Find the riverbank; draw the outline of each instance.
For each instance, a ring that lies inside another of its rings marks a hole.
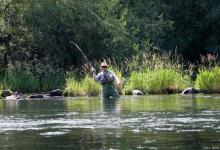
[[[141,58],[135,57],[120,67],[110,61],[109,62],[109,70],[113,71],[123,82],[123,86],[117,87],[121,95],[131,95],[133,90],[138,90],[146,94],[168,94],[179,93],[189,87],[193,87],[199,91],[202,91],[208,93],[220,93],[220,67],[216,64],[212,66],[210,62],[208,65],[201,65],[196,67],[192,65],[188,65],[188,68],[184,68],[184,66],[177,57],[174,61],[168,57],[163,57],[155,54],[153,55],[142,56]],[[90,70],[90,68],[85,69],[76,68],[82,72],[78,73],[75,71],[64,72],[64,70],[52,68],[48,66],[41,67],[39,70],[35,70],[27,65],[18,64],[14,66],[11,66],[0,75],[0,91],[7,90],[23,93],[36,93],[47,92],[56,89],[60,89],[63,91],[63,95],[68,96],[87,96],[85,95],[95,96],[99,95],[101,89],[101,85],[93,80]],[[99,71],[98,67],[99,63],[95,63],[96,70]]]
[[[220,93],[220,78],[219,80],[220,72],[220,67],[216,67],[210,70],[200,69],[196,79],[193,83],[190,81],[190,77],[185,74],[176,71],[171,69],[163,69],[145,70],[141,72],[132,72],[130,77],[127,78],[124,83],[124,86],[119,89],[122,95],[131,95],[133,90],[138,90],[146,94],[166,94],[179,93],[189,87],[194,84],[196,89],[210,93]],[[92,96],[96,96],[100,93],[101,85],[93,80],[93,78],[87,75],[84,79],[78,80],[73,77],[68,77],[65,83],[62,87],[63,95],[72,96],[84,96],[88,95]],[[31,86],[38,86],[33,82],[29,82],[28,78],[31,78],[29,76],[18,78],[16,80],[23,80],[23,82],[16,82],[16,86],[11,85],[15,82],[11,82],[9,88],[5,87],[6,86],[1,85],[1,91],[8,89],[12,91],[17,91],[20,93],[40,93],[40,91],[31,89],[27,90],[26,89]],[[18,88],[17,84],[21,84]],[[60,87],[62,86],[57,86]],[[41,91],[44,92],[46,91]]]

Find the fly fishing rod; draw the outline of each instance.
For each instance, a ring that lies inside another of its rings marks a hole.
[[[87,57],[82,50],[75,42],[71,41],[70,42],[70,43],[75,45],[79,51],[80,51],[84,58],[87,62],[90,68],[91,67],[93,71],[94,69],[94,68],[91,64],[91,63]]]

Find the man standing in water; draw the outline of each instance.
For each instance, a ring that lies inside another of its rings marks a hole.
[[[119,96],[119,94],[114,82],[115,80],[116,82],[116,83],[120,85],[121,84],[117,76],[112,72],[108,70],[108,66],[106,62],[102,62],[101,65],[101,72],[96,75],[95,69],[92,69],[93,74],[93,78],[97,81],[102,85],[102,92],[103,98],[110,98],[110,97],[114,98],[118,98]]]

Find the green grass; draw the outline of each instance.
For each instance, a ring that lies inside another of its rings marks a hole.
[[[118,65],[113,61],[108,62],[109,66],[109,70],[115,73],[118,78],[123,80],[122,78],[126,76],[126,81],[123,87],[116,86],[121,94],[131,94],[132,90],[138,89],[145,93],[154,94],[158,94],[175,93],[183,90],[192,84],[191,83],[189,76],[186,72],[190,72],[190,66],[188,70],[183,70],[183,66],[181,63],[181,57],[175,56],[171,56],[167,55],[151,54],[145,54],[142,56],[138,56]],[[29,92],[47,91],[59,88],[64,89],[65,93],[70,96],[84,96],[88,95],[95,96],[99,95],[101,87],[99,83],[94,81],[92,77],[88,76],[88,75],[82,78],[75,78],[77,73],[72,73],[72,75],[65,74],[63,70],[55,69],[50,66],[46,65],[40,65],[34,69],[27,65],[22,64],[18,64],[17,66],[10,65],[6,71],[0,73],[0,95],[2,90],[7,89],[24,93]],[[209,65],[208,68],[201,66],[197,75],[197,78],[195,82],[195,88],[202,90],[207,90],[210,92],[220,92],[220,67],[217,66],[212,68]],[[89,71],[83,75],[90,73]]]
[[[137,89],[142,91],[146,93],[154,94],[158,94],[173,93],[180,91],[187,87],[189,82],[189,78],[181,73],[175,70],[169,69],[146,69],[145,71],[141,72],[132,72],[130,77],[127,82],[125,86],[125,92],[127,93],[131,93],[132,90]]]
[[[83,88],[84,89],[86,94],[92,96],[98,96],[100,92],[101,87],[99,83],[97,82],[92,78],[88,76],[86,76],[81,82],[81,84]]]
[[[86,76],[86,77],[81,80],[82,81],[78,81],[74,78],[76,77],[71,77],[67,78],[64,92],[69,96],[84,96],[88,95],[93,96],[97,96],[99,94],[101,86],[100,88],[100,86],[96,81],[95,83],[94,79],[88,76]]]
[[[39,84],[40,82],[41,88],[40,86],[41,91],[47,91],[55,89],[61,89],[65,86],[66,76],[62,71],[56,70],[58,71],[54,70],[49,70],[51,71],[44,71],[42,76],[41,74],[41,78],[40,81],[38,77]]]
[[[39,86],[38,80],[35,78],[31,72],[21,71],[22,70],[18,70],[14,71],[6,71],[5,78],[4,76],[3,83],[5,86],[13,91],[25,92],[29,92],[38,91],[40,89]]]
[[[9,89],[13,91],[16,91],[24,93],[32,92],[47,91],[54,89],[63,88],[65,84],[65,80],[66,76],[65,75],[62,71],[53,69],[52,67],[45,66],[37,67],[33,72],[33,68],[31,68],[31,66],[24,64],[19,63],[16,65],[9,65],[9,67],[3,72],[5,73],[1,73],[1,78],[0,80],[2,85],[4,89]]]
[[[195,87],[199,89],[200,90],[208,90],[210,92],[220,92],[220,67],[215,67],[211,69],[207,69],[203,68],[199,70],[199,75],[198,73],[197,78],[195,82]]]

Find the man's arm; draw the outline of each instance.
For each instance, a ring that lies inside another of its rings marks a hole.
[[[114,80],[116,81],[114,81],[117,86],[121,86],[121,81],[115,73],[112,73],[112,79]]]
[[[91,72],[92,70],[92,75],[94,80],[96,80],[96,71],[92,66]]]

